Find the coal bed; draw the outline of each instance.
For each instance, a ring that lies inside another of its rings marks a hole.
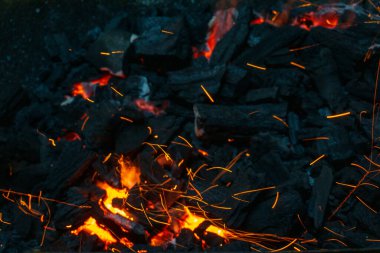
[[[257,0],[173,1],[83,1],[60,3],[53,1],[4,1],[0,13],[1,26],[16,37],[1,41],[4,87],[0,92],[0,252],[215,252],[380,252],[380,135],[379,114],[380,92],[378,88],[380,72],[380,2],[375,0],[353,1],[261,1]],[[17,32],[32,34],[19,41]]]

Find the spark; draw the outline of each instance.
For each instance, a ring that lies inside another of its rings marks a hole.
[[[333,115],[329,115],[325,117],[328,119],[333,119],[343,117],[348,116],[352,113],[350,112],[346,112],[344,113],[337,114]]]
[[[325,226],[323,228],[327,231],[339,237],[345,238],[344,237],[344,236],[332,230]]]
[[[205,150],[198,149],[198,152],[202,155],[206,157],[208,156],[208,152],[204,151]]]
[[[208,191],[219,186],[220,185],[215,184],[217,185],[213,185],[207,188],[203,191],[200,193],[203,194]]]
[[[366,203],[364,203],[366,202],[357,196],[355,196],[363,205],[376,214],[379,213],[371,207]]]
[[[147,128],[149,132],[149,135],[151,135],[153,131],[151,127],[149,125]]]
[[[355,185],[347,184],[339,182],[336,182],[337,185],[340,185],[352,188],[353,188],[357,187]]]
[[[367,238],[366,241],[371,242],[380,242],[380,239],[371,239]]]
[[[112,55],[108,52],[100,52],[100,55],[104,55],[107,56]]]
[[[88,121],[90,117],[88,115],[84,120],[84,121],[81,127],[81,131],[83,131],[87,122]]]
[[[299,68],[305,70],[306,68],[306,67],[302,65],[291,61],[290,64],[291,65]]]
[[[287,127],[289,127],[287,123],[282,119],[276,115],[272,115],[273,118],[279,121],[284,125]]]
[[[261,70],[265,71],[266,70],[268,69],[265,67],[255,65],[250,63],[246,63],[247,66]]]
[[[314,45],[310,45],[302,47],[297,48],[289,49],[289,52],[293,52],[302,50],[307,49],[321,45],[319,44],[312,44]]]
[[[237,196],[250,193],[262,191],[275,189],[277,187],[275,186],[271,186],[269,187],[259,188],[257,189],[249,190],[233,194],[233,196]]]
[[[211,95],[209,93],[204,87],[205,86],[201,85],[200,86],[206,95],[213,104],[215,102]]]
[[[85,100],[90,101],[88,102],[94,103],[94,100],[92,100],[89,98],[85,98]]]
[[[306,138],[302,140],[306,142],[309,141],[324,140],[329,140],[329,137],[322,136],[322,137],[307,138]]]
[[[233,208],[229,207],[218,206],[216,205],[210,204],[209,206],[219,209],[226,210],[230,210]]]
[[[177,136],[184,141],[184,143],[185,141],[187,145],[191,148],[193,148],[193,147],[188,140],[181,136]]]
[[[132,119],[122,116],[120,116],[120,119],[128,122],[133,123],[134,121]]]
[[[4,213],[0,212],[0,222],[6,224],[7,225],[11,225],[11,223],[9,222],[4,221],[3,218],[3,214]]]
[[[113,51],[110,53],[115,54],[122,54],[125,52],[121,50],[117,50],[119,51]]]
[[[141,205],[141,207],[143,211],[145,216],[151,227],[153,227],[152,223],[151,223],[149,218],[144,208],[142,203],[140,203]]]
[[[206,171],[215,170],[221,170],[232,173],[232,171],[231,170],[224,167],[211,167],[207,169],[206,170]]]
[[[294,240],[289,243],[289,244],[284,246],[284,247],[274,250],[270,251],[273,252],[279,252],[289,247],[294,244],[297,240],[298,239],[294,239]]]
[[[358,164],[354,163],[352,163],[349,165],[359,168],[365,172],[368,173],[369,171],[362,166]]]
[[[366,185],[371,186],[377,189],[379,189],[380,187],[374,184],[370,183],[362,183],[361,186],[362,186]]]
[[[279,196],[279,191],[278,193],[277,191],[275,200],[272,206],[272,208],[273,210],[276,206],[278,202]]]
[[[324,158],[325,157],[327,156],[324,154],[320,156],[311,162],[310,163],[309,165],[312,166],[320,160]]]
[[[50,138],[47,140],[50,142],[52,146],[56,147],[56,144],[54,139]]]
[[[111,86],[110,88],[117,94],[122,97],[124,96],[122,93],[115,88]]]
[[[342,245],[347,247],[348,245],[341,241],[341,240],[333,238],[329,239],[325,241],[335,241],[341,244],[342,244]]]
[[[169,31],[167,30],[161,29],[161,32],[166,34],[173,35],[174,35],[174,32]]]
[[[104,159],[102,162],[103,164],[107,162],[111,156],[112,154],[113,153],[109,153]]]

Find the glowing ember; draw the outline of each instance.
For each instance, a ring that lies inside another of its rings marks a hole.
[[[167,108],[168,104],[164,104],[160,107],[162,108],[156,106],[151,102],[147,101],[143,99],[136,99],[134,102],[135,104],[140,110],[149,112],[157,116],[162,114],[166,108]]]
[[[192,214],[186,206],[185,209],[186,214],[184,219],[184,223],[182,228],[186,228],[192,231],[194,231],[205,219]]]
[[[330,29],[333,29],[337,27],[339,22],[339,14],[335,12],[329,12],[321,14],[313,12],[310,12],[296,19],[293,23],[293,25],[295,25],[299,26],[304,29],[309,30],[314,27],[318,27],[318,26]]]
[[[175,237],[174,235],[175,234],[171,232],[167,229],[164,229],[164,230],[158,233],[158,234],[151,238],[150,243],[151,246],[153,246],[157,247],[167,245],[168,243],[173,241]]]
[[[134,185],[140,183],[140,175],[141,173],[138,167],[134,165],[129,161],[125,160],[123,156],[122,155],[118,161],[118,162],[120,166],[120,174],[121,182],[122,186],[128,188],[126,189],[131,189]]]
[[[97,79],[87,82],[83,82],[75,83],[73,86],[72,94],[73,96],[77,96],[79,95],[83,97],[84,99],[88,99],[94,92],[96,85],[103,86],[104,86],[108,85],[110,78],[111,80],[112,75],[110,74],[106,74],[101,77],[102,78]]]
[[[217,10],[209,23],[210,28],[207,36],[206,45],[207,48],[205,50],[201,51],[194,50],[194,58],[199,58],[197,57],[204,56],[209,60],[219,40],[233,27],[234,23],[234,19],[236,15],[236,9],[234,8],[227,9]]]
[[[81,232],[83,231],[90,234],[91,235],[96,235],[99,239],[105,243],[106,249],[109,245],[117,242],[117,239],[107,230],[98,224],[97,225],[97,221],[92,217],[89,217],[84,223],[83,225],[79,227],[75,230],[71,231],[72,234],[77,235]]]

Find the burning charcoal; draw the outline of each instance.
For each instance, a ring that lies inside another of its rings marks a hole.
[[[51,164],[49,176],[48,176],[44,186],[49,192],[50,196],[56,196],[62,190],[71,185],[79,179],[87,170],[92,162],[95,160],[96,156],[92,151],[82,149],[81,143],[77,142],[68,142],[57,160]]]
[[[236,136],[248,136],[261,130],[274,130],[282,132],[286,130],[286,126],[278,120],[283,115],[286,113],[286,106],[283,105],[276,108],[274,105],[271,109],[274,111],[261,105],[259,106],[225,106],[205,105],[199,104],[194,106],[195,122],[195,130],[197,137],[202,138],[224,137],[224,139]],[[276,114],[276,118],[272,116]]]
[[[123,76],[122,67],[124,51],[128,49],[131,39],[131,34],[127,32],[120,30],[114,30],[101,34],[97,40],[92,44],[88,50],[87,55],[87,60],[96,66],[97,68],[110,71],[112,73],[118,76]]]
[[[49,36],[45,36],[45,40],[46,48],[51,58],[56,60],[58,59],[62,61],[63,62],[68,62],[70,55],[70,51],[71,47],[67,37],[66,34],[62,33],[56,33]]]
[[[256,89],[252,90],[246,95],[245,100],[248,104],[249,103],[266,102],[268,100],[272,100],[276,99],[278,91],[278,88],[276,87],[271,87],[273,88],[268,88]]]
[[[326,48],[322,48],[317,56],[313,60],[311,69],[315,84],[318,90],[321,97],[326,100],[328,104],[333,111],[339,111],[343,109],[346,104],[345,95],[345,91],[341,84],[338,73],[336,64],[335,64],[332,52]]]
[[[217,64],[226,63],[230,61],[231,59],[237,52],[241,47],[245,41],[249,31],[249,26],[248,24],[250,20],[250,9],[245,5],[241,4],[237,9],[238,14],[238,18],[236,20],[234,25],[223,37],[216,45],[212,53],[210,60],[210,64],[214,65]]]
[[[96,103],[92,108],[89,113],[89,118],[83,131],[83,134],[85,138],[86,145],[91,148],[98,148],[106,146],[106,145],[111,146],[113,133],[117,125],[110,123],[116,120],[115,115],[118,111],[116,105],[111,102],[113,101],[103,101],[105,102]],[[121,120],[118,118],[119,122]]]
[[[27,95],[23,90],[21,86],[19,85],[13,84],[15,85],[6,85],[2,88],[2,92],[0,92],[0,125],[2,125],[9,124],[14,115],[15,112],[24,104],[26,104],[27,100]]]
[[[228,64],[226,70],[221,91],[221,96],[225,98],[233,98],[236,96],[238,87],[238,83],[246,76],[247,72],[247,70],[243,68],[241,68],[231,64]]]
[[[314,220],[314,227],[318,229],[322,226],[326,210],[326,206],[328,201],[329,196],[331,187],[333,182],[333,178],[332,169],[325,163],[323,163],[320,175],[316,178],[309,206],[309,214]]]
[[[119,154],[128,154],[137,150],[141,145],[148,137],[149,135],[149,131],[145,125],[141,124],[134,123],[136,124],[130,124],[123,127],[123,128],[117,136],[116,138],[115,147],[115,152]]]
[[[276,193],[269,195],[264,201],[260,202],[257,201],[252,204],[254,208],[252,208],[243,224],[245,230],[254,232],[273,233],[277,235],[286,235],[292,230],[296,223],[293,221],[298,218],[295,216],[301,211],[303,202],[299,193],[294,191],[279,191],[278,201],[273,209],[275,199],[276,197]]]
[[[146,17],[141,19],[141,28],[143,32],[132,44],[130,48],[125,55],[124,64],[124,73],[129,74],[129,64],[139,62],[149,69],[164,71],[176,70],[184,67],[189,64],[191,56],[191,50],[187,31],[181,18],[175,17]]]
[[[289,173],[283,163],[278,152],[272,151],[271,152],[266,154],[259,158],[259,159],[255,164],[254,162],[255,171],[262,172],[260,173],[265,173],[266,177],[266,182],[271,183],[275,185],[279,185],[289,180]]]

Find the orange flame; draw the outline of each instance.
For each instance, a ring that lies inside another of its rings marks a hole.
[[[118,161],[118,162],[120,166],[120,174],[121,182],[122,186],[128,188],[126,189],[131,189],[134,185],[140,183],[140,175],[141,173],[138,167],[134,165],[129,161],[125,160],[123,156],[121,156]]]
[[[97,223],[96,219],[92,217],[89,217],[84,223],[84,224],[76,229],[71,231],[72,234],[77,235],[81,232],[83,231],[88,233],[91,235],[96,235],[99,239],[105,243],[105,245],[106,249],[109,245],[117,242],[117,239],[107,230]]]
[[[126,188],[122,189],[118,189],[113,187],[109,185],[105,182],[97,182],[97,186],[102,189],[106,191],[106,194],[103,198],[99,200],[99,204],[103,210],[103,211],[107,212],[108,211],[114,214],[116,214],[133,221],[133,217],[128,213],[126,211],[119,208],[113,206],[113,200],[116,199],[121,199],[126,200],[128,197],[128,192]]]

